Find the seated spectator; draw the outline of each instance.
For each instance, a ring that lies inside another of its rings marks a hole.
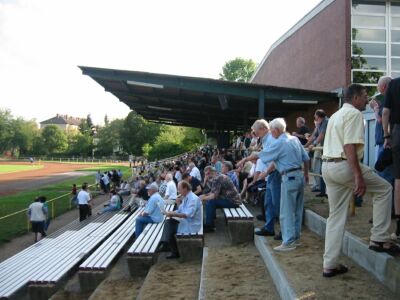
[[[182,180],[182,173],[181,173],[179,165],[176,165],[175,168],[175,172],[174,177],[178,183]]]
[[[130,195],[131,191],[131,186],[127,181],[123,181],[121,185],[121,189],[119,190],[118,194],[122,196],[126,196]]]
[[[165,178],[166,183],[167,183],[164,199],[165,199],[167,204],[174,204],[177,197],[177,190],[175,182],[173,181],[173,177],[171,173],[168,173]]]
[[[130,211],[133,207],[137,207],[142,205],[140,204],[144,204],[149,198],[146,187],[146,183],[143,179],[142,181],[141,179],[139,189],[137,190],[133,190],[133,193],[132,193],[127,206],[124,210],[126,211]]]
[[[200,171],[199,170],[196,166],[194,162],[190,162],[189,165],[189,171],[191,175],[191,176],[195,177],[200,181],[202,180]]]
[[[180,197],[177,202],[181,202],[177,210],[165,214],[168,219],[166,220],[163,234],[161,242],[169,245],[171,252],[166,258],[169,259],[178,258],[179,254],[177,244],[175,238],[175,234],[178,233],[187,234],[197,232],[200,230],[202,221],[202,205],[199,197],[192,192],[192,187],[187,181],[183,180],[178,185],[178,189],[181,196]]]
[[[149,197],[150,197],[144,209],[144,210],[136,220],[135,229],[135,233],[136,239],[140,235],[147,224],[162,222],[163,218],[161,211],[161,208],[164,208],[164,203],[162,198],[158,192],[158,185],[154,182],[146,187]]]
[[[192,188],[192,192],[196,195],[200,195],[202,191],[202,189],[200,181],[196,178],[191,176],[190,174],[186,173],[182,176],[182,180],[188,181]]]
[[[165,178],[166,174],[165,173],[161,173],[159,177],[159,194],[160,194],[162,198],[163,196],[164,198],[167,187],[167,181],[166,183]]]
[[[237,208],[241,203],[240,195],[230,179],[230,178],[222,174],[218,175],[214,167],[208,166],[205,169],[205,178],[210,179],[211,185],[211,189],[210,193],[200,196],[200,199],[206,203],[206,221],[204,227],[204,232],[214,232],[215,230],[214,220],[216,216],[216,208]]]
[[[218,155],[216,154],[212,156],[211,161],[212,166],[216,169],[217,173],[221,173],[222,169],[222,164],[220,159]]]
[[[229,177],[236,188],[239,192],[239,183],[238,178],[236,173],[233,169],[233,166],[231,162],[229,161],[224,161],[222,164],[222,171],[221,173]]]
[[[38,238],[38,233],[40,233],[42,238],[46,236],[44,229],[46,218],[48,211],[40,201],[40,197],[37,197],[34,202],[30,205],[27,212],[29,219],[31,223],[32,229],[35,235],[34,240],[35,244],[39,239]]]
[[[109,204],[106,205],[106,207],[104,207],[101,213],[104,213],[114,211],[121,209],[122,205],[120,197],[115,190],[111,190],[110,193],[110,199]]]

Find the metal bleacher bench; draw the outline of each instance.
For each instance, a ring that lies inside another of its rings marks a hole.
[[[228,227],[228,231],[231,242],[234,244],[242,243],[252,241],[254,240],[254,225],[253,221],[254,217],[245,206],[246,205],[242,204],[237,208],[224,208],[223,210],[226,220]]]
[[[63,282],[74,269],[83,260],[103,241],[127,219],[130,214],[120,212],[114,215],[106,214],[102,215],[92,220],[92,223],[85,223],[83,227],[76,227],[75,230],[68,230],[52,238],[48,237],[33,245],[10,258],[0,264],[0,299],[18,299],[25,294],[27,285],[30,299],[47,299],[54,294]]]
[[[79,279],[81,290],[85,292],[92,291],[99,285],[99,283],[105,279],[112,263],[120,255],[121,251],[134,236],[136,219],[144,209],[143,207],[138,209],[105,241],[79,266]]]
[[[189,234],[177,233],[176,236],[177,244],[181,260],[186,261],[194,260],[202,258],[204,243],[203,226],[203,209],[201,206],[202,223],[198,232],[188,233]]]
[[[156,259],[156,251],[162,236],[164,226],[165,216],[164,219],[159,223],[148,224],[140,235],[136,239],[132,246],[131,246],[127,252],[127,261],[130,273],[132,277],[146,275],[151,266],[155,263]],[[174,206],[175,205],[166,205],[165,208],[166,211],[172,211]]]

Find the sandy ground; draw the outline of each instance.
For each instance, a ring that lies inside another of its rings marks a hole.
[[[83,172],[73,172],[73,171],[90,167],[95,167],[95,164],[84,164],[50,163],[42,163],[43,168],[39,169],[23,171],[5,174],[0,174],[0,196],[7,195],[26,190],[59,182],[71,178],[86,175],[89,173]],[[14,164],[30,164],[28,163],[13,163]],[[0,164],[10,164],[5,162],[0,162]]]
[[[369,273],[359,266],[346,256],[341,255],[340,262],[349,267],[349,273],[332,278],[326,278],[322,277],[322,257],[324,249],[324,241],[316,235],[308,230],[304,228],[300,242],[301,244],[296,250],[289,252],[274,252],[274,255],[298,295],[304,299],[394,299],[400,299],[396,295],[391,292]],[[268,242],[273,247],[278,246],[280,243],[268,237]]]

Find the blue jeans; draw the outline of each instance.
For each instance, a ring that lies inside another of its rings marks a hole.
[[[280,220],[280,223],[282,235],[282,243],[287,245],[292,243],[300,238],[304,203],[303,204],[304,188],[305,183],[304,180],[304,175],[302,171],[296,171],[282,176],[281,193]]]
[[[206,220],[205,225],[207,226],[214,227],[214,220],[216,217],[216,209],[219,208],[237,208],[238,206],[233,204],[231,200],[225,199],[211,199],[213,200],[208,200],[206,203]]]
[[[282,178],[279,172],[275,170],[268,176],[265,196],[264,203],[265,212],[266,218],[266,222],[264,226],[264,229],[270,232],[274,232],[274,228],[275,218],[279,217],[280,213],[281,188],[281,182]]]
[[[377,174],[388,182],[393,186],[394,186],[394,174],[393,170],[394,166],[392,165],[387,167],[381,172],[377,172]],[[376,155],[376,159],[374,160],[377,160],[379,156],[383,151],[384,149],[383,145],[376,145],[375,153]]]
[[[108,207],[104,207],[102,211],[102,213],[110,212],[113,211],[117,211],[119,210],[118,207],[110,206],[106,206]]]
[[[147,224],[155,223],[151,218],[150,216],[141,216],[137,217],[135,225],[135,235],[137,239],[139,235],[140,235]]]

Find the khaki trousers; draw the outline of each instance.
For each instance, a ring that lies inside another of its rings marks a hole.
[[[338,259],[341,251],[345,225],[350,201],[353,199],[354,195],[353,191],[355,182],[352,171],[347,161],[342,161],[338,162],[323,162],[322,169],[322,174],[326,184],[329,206],[329,216],[326,227],[324,262],[323,267],[329,269],[336,268]],[[366,185],[366,193],[371,193],[373,204],[373,224],[370,240],[380,242],[386,242],[389,238],[389,230],[391,219],[391,211],[392,187],[387,181],[377,175],[372,169],[367,166],[360,164],[361,171]]]

